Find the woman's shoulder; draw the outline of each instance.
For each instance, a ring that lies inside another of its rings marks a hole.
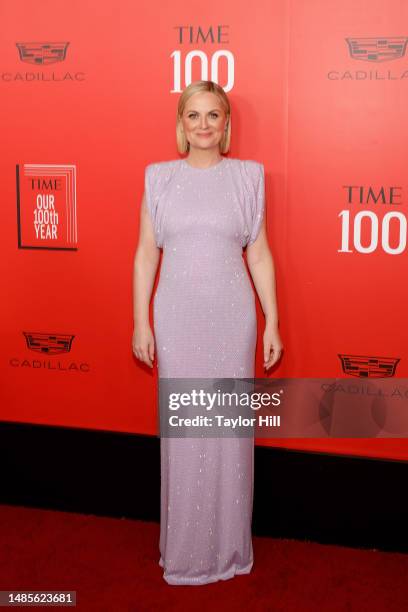
[[[162,170],[171,169],[175,167],[180,163],[179,159],[175,160],[162,160],[154,162],[151,162],[146,165],[146,168],[151,168],[157,170]]]
[[[240,173],[244,180],[248,183],[252,183],[257,184],[264,179],[265,172],[263,163],[253,159],[236,159],[239,165]]]
[[[250,170],[259,168],[264,165],[263,164],[263,163],[253,159],[241,159],[237,161],[239,161],[243,167]]]
[[[264,171],[263,163],[253,159],[230,158],[226,158],[229,162],[230,166],[244,176],[248,176],[255,177]]]

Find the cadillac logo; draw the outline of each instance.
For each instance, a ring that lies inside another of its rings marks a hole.
[[[384,378],[394,376],[396,367],[400,359],[388,357],[364,356],[345,354],[338,354],[341,361],[344,372],[353,376],[363,378]]]
[[[46,65],[56,63],[65,60],[67,48],[70,42],[52,42],[48,43],[32,42],[22,42],[20,43],[16,43],[19,53],[20,59],[25,62],[36,65]]]
[[[374,62],[383,62],[398,59],[404,56],[408,38],[406,37],[374,37],[360,38],[355,37],[344,39],[347,41],[351,57],[357,59]]]
[[[73,339],[75,336],[71,334],[52,334],[32,332],[23,332],[29,349],[43,354],[52,355],[70,352]]]

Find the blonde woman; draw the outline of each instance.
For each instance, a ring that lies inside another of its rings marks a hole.
[[[188,86],[179,98],[176,131],[178,149],[186,158],[150,163],[145,170],[145,190],[141,205],[140,232],[134,267],[134,318],[133,351],[138,359],[152,368],[156,356],[159,378],[254,378],[254,368],[257,328],[254,292],[242,258],[242,249],[246,246],[247,262],[265,317],[263,344],[265,369],[271,368],[281,356],[282,346],[278,326],[274,265],[267,239],[265,225],[264,165],[256,161],[223,157],[229,149],[231,133],[231,112],[229,100],[223,89],[212,81],[197,81]],[[204,437],[198,438],[161,437],[161,486],[160,563],[165,581],[173,585],[199,585],[227,579],[250,572],[254,561],[251,533],[254,455],[253,437]],[[163,255],[160,277],[153,304],[154,336],[149,323],[149,305],[161,250]]]

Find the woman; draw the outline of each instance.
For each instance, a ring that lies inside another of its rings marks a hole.
[[[157,352],[159,378],[253,378],[257,330],[254,292],[242,258],[242,248],[246,246],[248,266],[260,299],[266,322],[263,338],[264,368],[270,369],[280,357],[282,344],[279,334],[273,259],[267,243],[264,209],[264,168],[260,162],[222,157],[229,149],[231,130],[231,114],[229,101],[223,89],[212,81],[197,81],[188,86],[179,98],[176,132],[179,152],[188,154],[185,158],[148,164],[145,171],[145,192],[142,199],[139,241],[135,257],[134,278],[135,327],[133,337],[133,351],[138,359],[151,367]],[[164,568],[163,578],[170,584],[204,584],[250,572],[253,564],[251,529],[253,494],[253,438],[161,438],[161,497],[160,566]],[[160,255],[163,248],[163,260],[153,308],[155,340],[149,323],[149,304]]]

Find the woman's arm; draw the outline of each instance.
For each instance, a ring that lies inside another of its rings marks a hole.
[[[136,357],[151,367],[154,356],[154,339],[149,320],[149,306],[160,257],[160,249],[156,246],[153,227],[146,204],[145,194],[143,194],[140,215],[139,238],[134,260],[133,285],[134,321],[133,350]]]
[[[273,258],[269,246],[266,231],[266,222],[264,217],[257,239],[250,245],[248,245],[246,252],[247,263],[265,316],[264,349],[264,367],[268,369],[277,362],[280,357],[283,347],[278,328],[279,323],[276,292],[275,268]]]

